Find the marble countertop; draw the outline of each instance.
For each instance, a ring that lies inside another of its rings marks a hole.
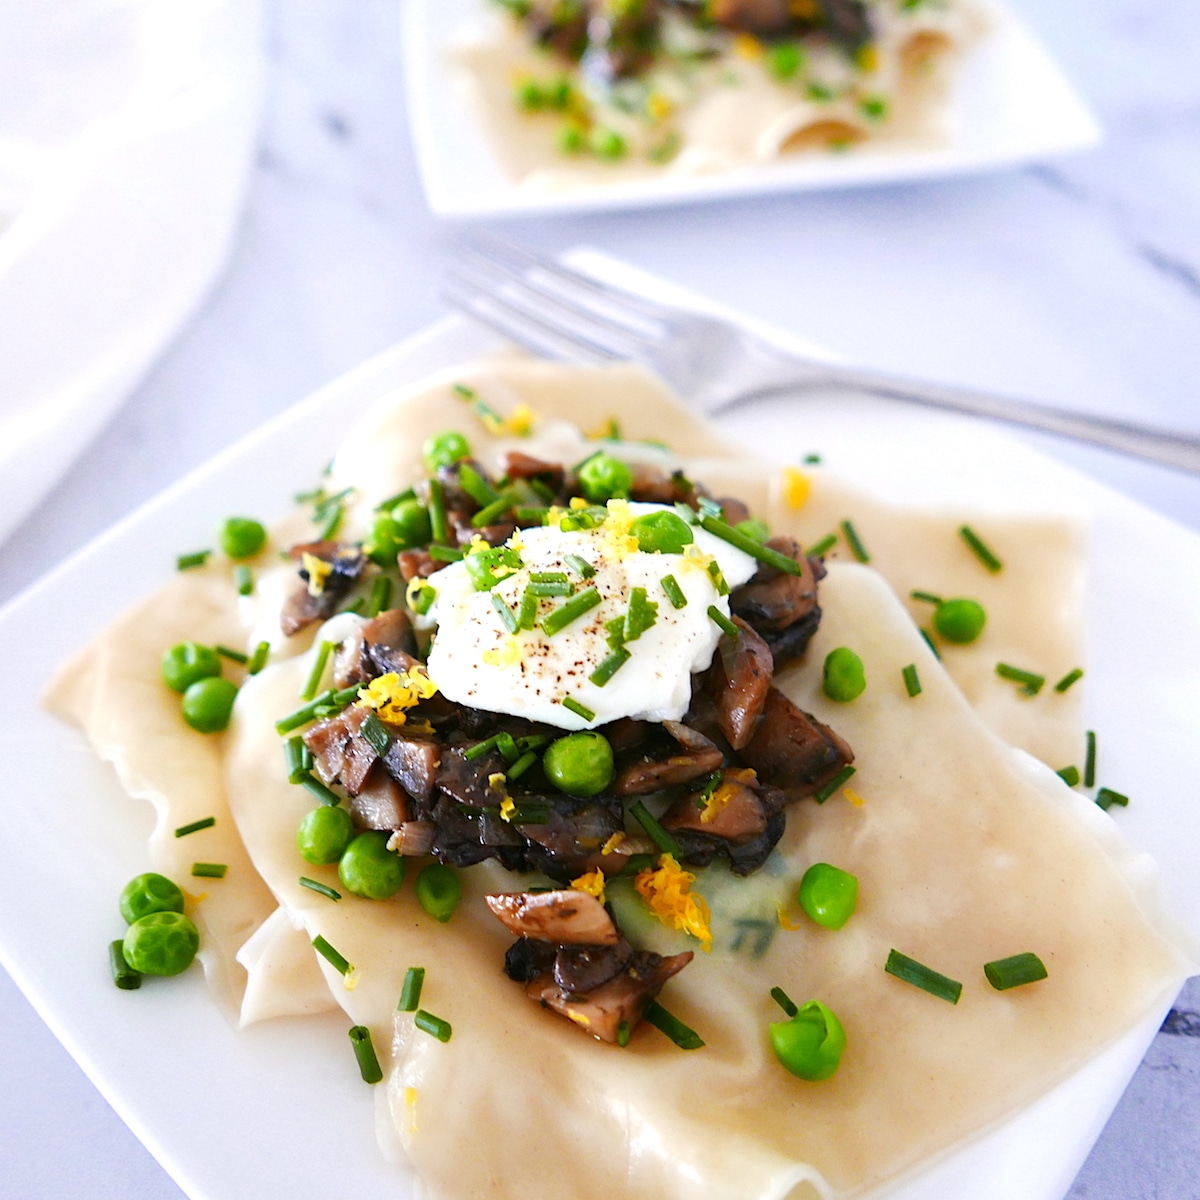
[[[1200,8],[1185,1],[1095,0],[1086,11],[1068,0],[1011,0],[1045,39],[1094,106],[1108,133],[1104,147],[1077,157],[965,180],[632,213],[508,221],[502,232],[551,253],[584,241],[867,364],[1200,431],[1196,376],[1200,328],[1200,80],[1194,68]],[[194,466],[329,379],[424,326],[443,311],[436,292],[461,231],[428,215],[416,180],[399,77],[396,0],[273,0],[268,6],[269,92],[259,160],[229,272],[202,310],[54,494],[0,549],[0,603]],[[13,1196],[165,1199],[182,1194],[98,1095],[6,977],[0,974],[0,1128],[0,1195]],[[1193,1165],[1200,1160],[1200,986],[1191,982],[1069,1194],[1073,1200],[1177,1200],[1200,1195]],[[1045,448],[1200,532],[1200,479],[1031,436]]]

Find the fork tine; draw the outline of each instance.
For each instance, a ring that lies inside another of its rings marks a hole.
[[[454,307],[479,321],[504,337],[540,356],[558,360],[603,365],[614,361],[615,355],[570,331],[549,324],[533,314],[515,311],[505,298],[498,298],[489,292],[480,292],[474,284],[452,274],[441,291],[442,297]]]
[[[480,279],[479,287],[489,287],[492,292],[521,305],[525,311],[537,313],[555,325],[566,325],[602,345],[611,353],[620,357],[633,357],[641,350],[662,340],[662,328],[635,317],[633,323],[626,317],[615,320],[588,302],[581,302],[562,287],[547,283],[531,272],[527,273],[468,248],[471,269]]]
[[[567,284],[606,302],[616,312],[633,312],[655,321],[668,321],[678,315],[676,309],[601,281],[567,266],[556,260],[536,253],[508,241],[489,231],[475,230],[467,243],[478,255],[504,260],[521,267],[537,269]]]

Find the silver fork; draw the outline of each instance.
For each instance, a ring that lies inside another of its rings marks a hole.
[[[541,357],[594,364],[633,360],[653,370],[691,406],[706,415],[753,398],[833,387],[992,419],[1078,440],[1184,471],[1200,474],[1200,436],[1069,411],[1033,402],[829,363],[781,350],[736,325],[714,317],[666,305],[615,287],[491,235],[478,235],[463,245],[458,268],[450,273],[442,294],[451,304]]]

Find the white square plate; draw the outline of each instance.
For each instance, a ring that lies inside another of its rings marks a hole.
[[[0,844],[10,849],[0,880],[0,960],[107,1099],[193,1200],[335,1195],[374,1200],[414,1196],[410,1175],[383,1161],[373,1140],[372,1091],[362,1085],[345,1040],[345,1018],[288,1019],[237,1032],[225,1024],[196,970],[164,986],[120,993],[109,980],[104,946],[120,931],[115,899],[126,880],[144,869],[150,807],[129,799],[75,733],[38,709],[35,696],[55,666],[171,573],[176,553],[207,543],[217,522],[233,510],[278,517],[319,472],[346,423],[379,394],[498,347],[496,339],[454,318],[366,363],[221,455],[114,528],[0,611],[0,650],[11,692],[0,742],[8,768],[7,803],[0,807]],[[1158,857],[1172,908],[1200,934],[1200,807],[1190,802],[1191,750],[1200,738],[1200,621],[1193,599],[1200,591],[1200,538],[981,424],[878,402],[828,396],[807,401],[763,403],[720,420],[730,436],[773,449],[785,461],[819,448],[831,464],[880,482],[922,480],[927,495],[972,502],[1005,486],[1034,498],[1086,507],[1104,532],[1094,549],[1087,617],[1090,638],[1088,723],[1102,732],[1102,780],[1133,797],[1116,818],[1134,843]],[[1159,1011],[1041,1100],[915,1174],[871,1194],[871,1200],[1060,1200],[1158,1027]],[[610,278],[636,278],[617,264],[592,259]]]
[[[410,118],[419,168],[429,204],[435,214],[454,217],[646,207],[776,192],[793,192],[941,177],[988,170],[1096,145],[1101,132],[1093,116],[1049,55],[1025,25],[999,5],[988,4],[995,12],[994,29],[964,60],[953,103],[958,128],[948,146],[902,154],[862,148],[850,154],[797,157],[725,173],[694,177],[666,176],[546,194],[525,191],[504,174],[466,97],[449,85],[449,49],[480,16],[486,0],[408,0],[403,10],[403,60]]]

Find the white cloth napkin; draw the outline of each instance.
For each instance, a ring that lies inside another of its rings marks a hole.
[[[260,94],[260,0],[0,0],[0,541],[36,505],[142,378],[167,343],[194,311],[224,266],[243,196],[256,137]]]

